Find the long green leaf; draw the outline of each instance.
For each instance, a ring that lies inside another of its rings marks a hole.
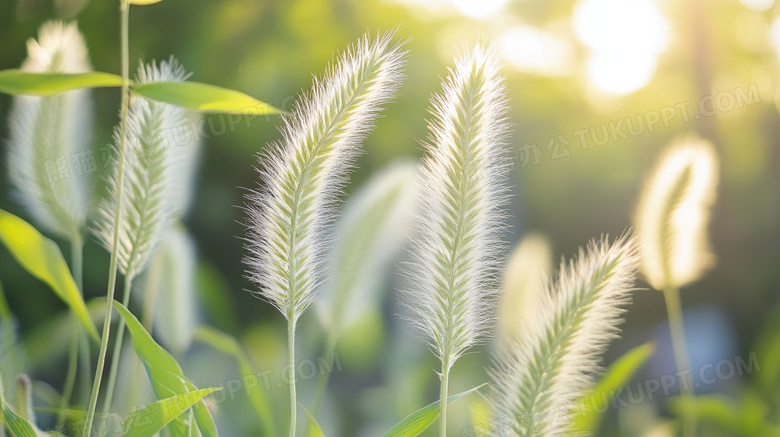
[[[117,87],[122,85],[121,77],[113,74],[100,72],[72,73],[35,73],[14,69],[0,70],[0,92],[15,95],[30,95],[47,96],[77,89],[100,87]]]
[[[220,388],[209,388],[181,394],[157,401],[131,414],[126,421],[123,437],[151,437],[172,421],[180,416],[192,406],[200,402],[203,397],[219,389]]]
[[[387,437],[414,437],[418,435],[434,422],[440,416],[440,401],[436,401],[412,413],[394,426],[382,436]],[[488,384],[486,383],[469,390],[447,397],[447,405],[455,400],[478,390]]]
[[[156,396],[158,400],[188,393],[189,391],[180,366],[176,361],[167,351],[154,341],[152,337],[130,311],[118,302],[114,301],[113,305],[125,321],[132,338],[132,343],[136,353],[143,363],[153,387]],[[188,427],[179,416],[171,420],[168,429],[173,437],[188,437]],[[208,410],[198,408],[195,410],[201,414],[205,411],[208,415]],[[201,416],[199,424],[204,420]]]
[[[218,437],[218,432],[213,419],[207,407],[204,402],[198,402],[192,406],[194,420],[203,437]],[[198,390],[196,387],[189,382],[185,381],[186,386],[190,392],[194,392]]]
[[[62,254],[56,243],[40,234],[34,227],[20,218],[0,209],[0,239],[20,265],[31,274],[47,284],[74,312],[76,316],[95,340],[99,342],[99,337],[95,326],[90,318],[84,301],[70,272]]]
[[[5,423],[11,430],[16,437],[38,437],[35,427],[27,420],[13,412],[10,408],[3,404],[2,409]]]
[[[194,334],[194,340],[204,343],[221,352],[232,357],[237,361],[239,373],[244,376],[254,375],[256,372],[238,343],[234,338],[222,332],[212,328],[204,326],[198,329]],[[250,392],[247,387],[247,395],[263,427],[264,435],[271,436],[277,435],[274,431],[274,422],[269,403],[264,388],[258,386]]]
[[[264,115],[281,113],[280,111],[270,105],[238,91],[231,90],[212,85],[194,82],[149,82],[137,86],[132,89],[135,93],[150,99],[202,112],[236,112],[244,114]]]
[[[299,403],[299,405],[307,415],[308,421],[307,426],[305,430],[304,437],[325,437],[324,433],[319,425],[308,409],[306,409],[304,405]]]
[[[16,414],[11,408],[7,406],[4,400],[3,395],[2,381],[0,381],[0,411],[3,411],[0,415],[1,422],[8,426],[16,437],[38,437],[35,426],[24,418]]]
[[[581,433],[596,434],[604,414],[592,410],[592,399],[601,399],[603,394],[612,392],[629,383],[631,379],[650,358],[654,352],[655,348],[654,344],[648,343],[630,350],[619,358],[611,365],[607,369],[595,387],[583,396],[578,403],[579,408],[572,414],[571,435],[580,435]]]

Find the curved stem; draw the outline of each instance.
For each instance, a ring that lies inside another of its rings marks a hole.
[[[120,318],[114,346],[108,380],[106,386],[106,391],[102,413],[105,415],[109,414],[113,397],[121,354],[123,344],[123,340],[126,324],[123,318]],[[129,304],[133,278],[129,276],[125,276],[124,287],[123,305],[127,308]]]
[[[295,343],[294,339],[295,327],[295,319],[292,317],[288,317],[288,356],[290,395],[290,418],[289,437],[295,437],[295,433],[297,414],[296,383],[296,380],[294,350]]]
[[[75,384],[77,372],[79,356],[80,332],[80,325],[74,316],[73,327],[74,329],[69,353],[68,364],[62,397],[56,423],[58,429],[64,424],[65,416],[65,411],[70,404],[73,391]],[[83,260],[83,240],[80,234],[76,233],[71,240],[71,272],[78,289],[83,297],[82,269]]]
[[[665,287],[663,291],[667,308],[670,330],[676,365],[681,382],[681,395],[685,401],[688,407],[684,409],[683,422],[683,437],[694,437],[696,434],[697,422],[696,413],[693,405],[694,395],[692,377],[690,380],[686,377],[692,376],[692,372],[683,322],[682,309],[678,287]]]
[[[439,419],[439,437],[446,437],[446,416],[448,392],[448,382],[450,366],[448,358],[442,364],[440,399],[440,411],[441,411]]]
[[[102,380],[102,374],[109,342],[112,312],[117,272],[117,255],[119,222],[122,205],[122,191],[120,188],[117,192],[117,202],[114,213],[114,232],[110,260],[106,307],[101,342],[93,385],[88,406],[82,437],[89,437],[92,429],[92,423],[96,409],[99,391]],[[120,129],[118,153],[118,170],[117,185],[121,188],[123,184],[124,172],[126,129],[129,98],[129,0],[120,0],[120,22],[122,77],[120,119]]]
[[[57,415],[56,428],[60,429],[64,423],[66,410],[70,403],[75,383],[78,365],[79,339],[79,333],[81,326],[77,320],[73,320],[72,324],[74,331],[71,340],[66,377],[63,389],[62,397],[60,402],[59,411]]]
[[[319,378],[317,384],[310,412],[315,419],[323,400],[329,380],[330,372],[324,372]],[[328,338],[326,342],[324,357],[332,357],[335,352],[336,344],[336,340],[334,335],[328,334]]]

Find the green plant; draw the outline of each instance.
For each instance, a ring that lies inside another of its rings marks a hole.
[[[390,35],[384,35],[371,42],[367,36],[341,56],[336,65],[321,79],[315,81],[311,94],[302,97],[282,130],[283,140],[273,146],[268,156],[263,158],[261,174],[266,186],[248,196],[248,255],[246,260],[250,279],[261,288],[260,294],[278,308],[287,319],[289,363],[294,374],[295,328],[299,318],[314,299],[314,288],[321,279],[321,262],[325,249],[325,232],[332,213],[333,204],[362,139],[369,130],[382,104],[392,97],[400,77],[403,55],[399,46],[391,45]],[[290,376],[290,436],[295,437],[297,401],[295,375]]]
[[[117,267],[125,274],[124,303],[129,303],[132,281],[145,267],[172,221],[185,211],[190,196],[187,191],[191,181],[195,154],[194,135],[186,146],[174,149],[164,142],[165,130],[178,129],[193,119],[188,110],[275,112],[273,108],[241,93],[203,84],[183,82],[187,76],[174,60],[141,68],[137,82],[132,82],[136,95],[131,104],[129,97],[131,82],[128,77],[128,16],[131,1],[121,0],[122,76],[91,72],[83,39],[74,25],[55,22],[44,25],[38,41],[28,43],[29,57],[21,70],[0,71],[0,89],[17,95],[12,116],[11,177],[31,215],[46,229],[71,241],[73,276],[69,274],[56,244],[40,235],[29,225],[13,215],[3,212],[2,240],[26,269],[49,284],[71,307],[89,334],[96,338],[96,331],[87,313],[81,292],[81,249],[84,229],[88,218],[91,180],[85,175],[60,178],[59,168],[73,154],[90,148],[89,106],[86,88],[97,86],[121,86],[120,122],[115,135],[116,165],[111,169],[109,196],[102,201],[96,227],[98,236],[111,254],[107,296],[110,303],[113,299]],[[90,436],[108,348],[112,312],[109,305],[106,310],[96,372],[88,407],[84,417],[83,436]],[[62,424],[76,375],[77,350],[82,343],[82,367],[90,364],[88,345],[74,336],[59,420]],[[122,317],[118,332],[105,396],[104,413],[110,410],[126,318]],[[155,416],[152,429],[132,428],[127,435],[150,435],[186,411],[186,406],[178,414]],[[202,391],[200,397],[191,400],[199,428],[206,435],[212,427],[204,417],[208,414],[200,399],[210,391]],[[195,388],[183,385],[172,392],[176,385],[166,384],[166,393],[158,392],[159,403],[169,396],[180,397]],[[190,425],[175,426],[174,435],[188,435]],[[20,426],[35,429],[34,420],[30,420]],[[133,147],[136,156],[129,156],[128,147]],[[82,371],[82,383],[89,382]],[[12,427],[17,433],[26,431]]]
[[[544,296],[537,317],[532,320],[527,335],[500,356],[493,372],[494,387],[497,393],[494,403],[494,421],[501,432],[510,432],[520,436],[559,436],[565,433],[569,425],[568,417],[575,404],[590,386],[601,354],[618,332],[617,325],[625,305],[630,299],[636,263],[636,251],[633,240],[623,237],[610,245],[606,240],[592,243],[586,253],[581,251],[577,260],[561,266],[558,278],[553,287]]]
[[[281,137],[258,156],[260,184],[246,196],[245,264],[248,278],[257,288],[256,292],[286,317],[286,356],[289,384],[289,437],[301,435],[299,408],[304,412],[304,435],[326,435],[316,418],[328,390],[329,373],[319,375],[310,405],[300,401],[295,344],[332,355],[367,318],[381,314],[382,286],[407,239],[410,247],[402,296],[409,322],[421,331],[439,364],[438,401],[418,399],[422,408],[395,416],[387,401],[376,403],[391,422],[377,424],[387,437],[407,437],[422,434],[438,419],[438,435],[447,435],[449,403],[469,395],[472,400],[489,383],[491,395],[480,398],[473,426],[487,424],[490,434],[548,437],[597,432],[601,415],[586,416],[588,398],[625,384],[653,354],[653,345],[640,346],[616,361],[596,384],[601,356],[619,332],[618,325],[632,294],[634,273],[639,264],[653,287],[665,290],[679,368],[687,367],[678,288],[696,279],[707,265],[704,230],[715,174],[714,152],[694,139],[672,152],[648,186],[637,217],[639,247],[629,233],[613,242],[603,237],[560,268],[555,281],[548,279],[552,248],[541,236],[527,236],[508,263],[504,263],[510,187],[507,182],[509,110],[499,54],[490,42],[465,49],[431,101],[432,114],[423,162],[400,162],[369,179],[338,214],[337,207],[352,167],[385,104],[394,98],[400,86],[406,54],[390,32],[371,39],[367,35],[345,51],[282,118]],[[0,436],[8,430],[16,437],[43,435],[41,415],[56,414],[58,426],[47,435],[109,436],[112,432],[100,425],[105,418],[124,420],[121,436],[218,436],[215,408],[208,396],[218,388],[198,389],[184,372],[189,346],[195,341],[228,356],[243,377],[261,374],[265,359],[246,345],[263,339],[200,324],[196,317],[197,253],[183,219],[193,198],[199,133],[181,127],[198,125],[203,113],[266,114],[282,112],[239,92],[194,82],[176,60],[142,63],[134,80],[129,77],[129,14],[131,5],[152,4],[155,0],[120,0],[121,75],[90,71],[85,44],[74,24],[46,23],[21,70],[0,70],[0,91],[15,95],[10,144],[11,180],[30,218],[45,231],[65,239],[72,250],[69,267],[58,245],[22,219],[0,209],[0,240],[23,268],[50,287],[72,313],[66,325],[55,319],[43,335],[52,343],[69,335],[68,366],[62,390],[34,383],[21,359],[11,309],[0,292]],[[117,160],[107,174],[108,189],[94,215],[87,206],[98,196],[89,176],[50,181],[45,164],[90,147],[88,89],[100,86],[121,88],[119,119],[112,146]],[[738,407],[727,407],[717,398],[682,399],[679,408],[686,419],[685,433],[694,433],[696,413],[714,421],[722,410],[730,428],[770,434],[777,427],[760,425],[750,409],[763,403],[746,394]],[[85,300],[81,278],[82,246],[88,230],[110,254],[106,299]],[[263,389],[248,393],[246,408],[256,416],[254,434],[277,435],[277,399]],[[494,333],[498,336],[487,383],[459,378],[451,371],[475,366],[465,357]],[[296,330],[310,304],[317,308],[321,343],[296,341]],[[127,376],[120,364],[126,328],[137,360]],[[154,399],[140,407],[141,368],[146,374]],[[135,280],[144,287],[139,317],[130,309]],[[120,395],[135,408],[122,419],[112,411]],[[93,359],[88,341],[99,342],[94,378],[86,372]],[[163,135],[179,129],[184,137],[174,148]],[[135,384],[128,394],[114,387],[125,375]],[[424,394],[431,370],[425,367],[417,383]],[[114,299],[116,281],[123,276],[122,303]],[[114,310],[120,316],[115,336],[109,334]],[[455,381],[474,387],[451,395]],[[33,408],[33,397],[46,398],[48,407]],[[87,402],[74,401],[71,392],[90,396]],[[92,319],[104,318],[100,332]]]
[[[495,288],[492,276],[497,269],[504,213],[502,209],[507,200],[504,176],[506,161],[503,148],[506,141],[506,103],[498,58],[493,47],[477,46],[457,60],[455,68],[444,82],[442,94],[432,97],[433,116],[422,185],[420,229],[413,241],[412,262],[409,275],[417,279],[415,288],[405,292],[406,304],[414,315],[410,321],[427,336],[431,347],[441,361],[441,379],[440,402],[447,400],[450,369],[460,357],[487,334],[493,313]],[[446,405],[442,405],[439,435],[446,436]]]
[[[650,177],[640,201],[636,217],[637,234],[642,245],[641,258],[641,268],[649,283],[657,290],[663,291],[668,313],[670,329],[678,371],[692,371],[683,322],[682,306],[679,291],[680,287],[698,279],[713,262],[706,236],[709,208],[713,202],[717,180],[717,159],[711,143],[695,138],[686,138],[673,144],[661,158],[656,168]],[[691,437],[696,435],[696,413],[694,409],[686,409],[684,415],[684,436]],[[693,402],[693,381],[688,381],[683,384],[682,391],[688,402]]]

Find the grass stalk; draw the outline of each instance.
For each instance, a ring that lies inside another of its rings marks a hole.
[[[68,364],[63,390],[63,395],[61,401],[56,423],[58,428],[64,423],[66,409],[70,403],[76,379],[78,366],[79,357],[80,333],[81,329],[78,320],[74,318],[73,324],[74,330],[69,353]],[[79,291],[83,295],[83,240],[80,234],[75,234],[71,241],[71,269],[72,275]]]
[[[117,331],[111,362],[108,380],[106,386],[106,391],[102,413],[108,414],[110,410],[120,361],[124,335],[126,324],[124,319],[120,319]],[[123,305],[128,308],[132,287],[133,277],[125,276],[124,287]]]
[[[291,315],[288,320],[288,357],[290,389],[290,418],[289,437],[295,437],[296,433],[295,434],[297,416],[296,376],[295,369],[295,353],[294,355],[295,340],[294,336],[295,332],[295,318]]]
[[[119,223],[122,204],[122,190],[118,190],[116,203],[113,243],[110,258],[109,274],[106,307],[101,342],[93,385],[86,417],[86,421],[82,437],[89,437],[96,408],[100,386],[102,381],[102,374],[109,342],[112,311],[112,305],[116,285],[119,229]],[[122,187],[124,172],[126,130],[129,98],[129,0],[120,0],[121,67],[122,84],[121,91],[120,124],[120,132],[118,156],[118,186]]]
[[[696,435],[697,421],[696,413],[692,403],[694,399],[694,393],[691,367],[684,327],[681,301],[678,287],[666,286],[663,290],[667,310],[671,336],[676,366],[681,378],[686,377],[686,381],[681,382],[681,395],[688,407],[684,409],[683,420],[683,437],[693,437]],[[688,375],[692,378],[687,379]]]
[[[66,410],[69,406],[75,384],[78,366],[79,340],[79,332],[81,328],[80,322],[74,317],[72,323],[74,331],[71,340],[71,344],[68,357],[68,365],[58,414],[57,415],[56,428],[61,428],[64,423]]]
[[[440,392],[440,406],[439,429],[439,437],[446,437],[446,433],[447,417],[446,413],[447,409],[448,385],[450,367],[449,359],[446,359],[442,364],[441,385]]]

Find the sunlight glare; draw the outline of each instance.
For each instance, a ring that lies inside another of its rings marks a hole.
[[[599,53],[592,55],[588,61],[587,69],[588,77],[592,84],[600,91],[607,94],[616,95],[628,94],[641,88],[647,84],[654,74],[656,65],[655,56],[628,56],[612,53]]]
[[[643,87],[652,79],[657,63],[657,58],[666,48],[669,42],[669,27],[654,0],[580,0],[575,8],[572,19],[574,31],[582,43],[590,49],[590,56],[587,63],[587,71],[590,82],[600,92],[612,95],[619,95],[631,93]]]
[[[651,0],[581,0],[575,8],[573,19],[575,33],[583,43],[593,50],[598,52],[623,50],[633,52],[660,53],[667,47],[669,36],[669,31],[667,23],[655,3]]]
[[[550,76],[563,76],[570,73],[572,64],[572,49],[567,43],[542,30],[530,26],[520,25],[511,28],[504,32],[500,39],[499,46],[502,56],[513,66],[519,70],[534,73]]]
[[[756,11],[765,11],[771,8],[774,4],[774,0],[739,0],[742,5],[749,9]]]
[[[779,61],[780,59],[780,15],[774,19],[769,32],[769,38],[771,42],[775,49]]]
[[[508,0],[451,0],[453,5],[462,13],[472,18],[485,18],[499,12],[507,4]]]

